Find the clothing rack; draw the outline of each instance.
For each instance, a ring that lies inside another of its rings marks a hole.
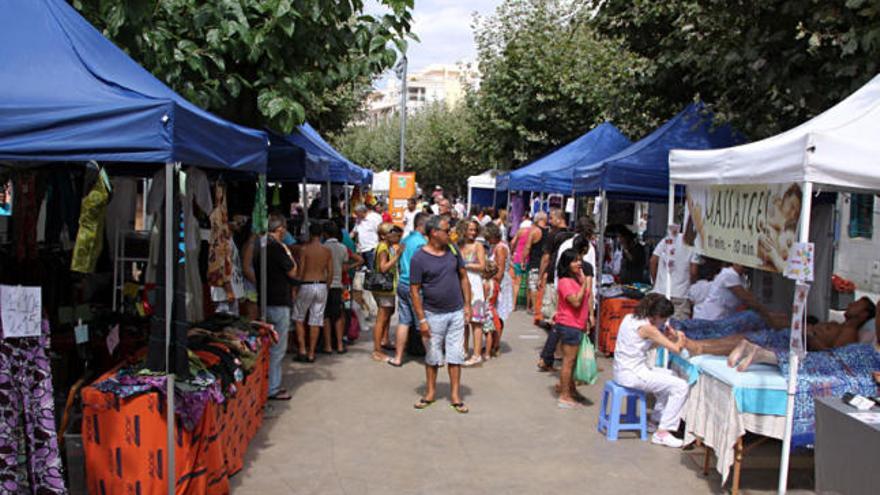
[[[150,232],[145,230],[120,230],[116,232],[114,243],[114,251],[117,255],[114,261],[112,309],[115,313],[121,305],[125,283],[132,263],[142,263],[145,271],[149,259],[149,254],[147,257],[137,256],[126,256],[126,249],[130,242],[142,242],[146,243],[146,249],[143,251],[149,253]]]

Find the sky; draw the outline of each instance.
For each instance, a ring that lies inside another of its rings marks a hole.
[[[415,72],[431,64],[440,63],[452,64],[459,61],[475,61],[476,55],[471,26],[474,11],[484,17],[492,15],[502,0],[415,0],[413,32],[421,39],[419,43],[411,41],[408,50],[409,72]],[[367,12],[372,14],[384,12],[377,0],[368,0],[366,8]]]

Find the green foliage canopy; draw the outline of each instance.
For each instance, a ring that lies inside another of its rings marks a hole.
[[[236,122],[256,127],[269,126],[287,132],[308,118],[322,131],[340,129],[356,111],[372,77],[395,63],[398,50],[404,51],[411,26],[414,0],[379,0],[389,12],[377,17],[363,14],[364,0],[125,0],[72,0],[72,4],[108,37],[126,50],[147,69],[192,102]]]

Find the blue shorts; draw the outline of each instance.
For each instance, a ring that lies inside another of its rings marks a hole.
[[[439,366],[444,360],[444,353],[446,363],[450,365],[462,365],[465,361],[464,336],[465,328],[464,314],[462,310],[445,313],[432,313],[425,310],[425,316],[430,329],[431,337],[425,343],[426,352],[425,363],[429,366]]]
[[[412,307],[412,301],[410,291],[410,287],[407,285],[399,285],[397,290],[398,322],[399,325],[414,326],[416,323],[415,313]]]
[[[561,342],[566,345],[580,345],[584,335],[584,332],[576,328],[564,325],[556,324],[555,329]]]

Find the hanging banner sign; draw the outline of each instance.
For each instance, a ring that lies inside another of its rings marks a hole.
[[[802,358],[806,355],[806,315],[805,311],[807,303],[807,299],[810,288],[808,284],[797,283],[792,308],[792,319],[790,335],[790,351]]]
[[[813,243],[795,243],[789,251],[789,255],[786,261],[786,265],[783,275],[788,278],[795,280],[801,283],[813,281],[814,273],[814,254],[815,248]]]
[[[405,224],[404,213],[407,207],[407,199],[416,197],[416,180],[415,173],[411,172],[393,172],[390,177],[389,200],[389,210],[392,216],[394,223],[401,227]]]
[[[698,253],[713,258],[773,272],[781,272],[785,270],[788,257],[792,253],[797,242],[803,191],[799,183],[780,184],[688,186],[685,228],[685,243],[694,246]]]

